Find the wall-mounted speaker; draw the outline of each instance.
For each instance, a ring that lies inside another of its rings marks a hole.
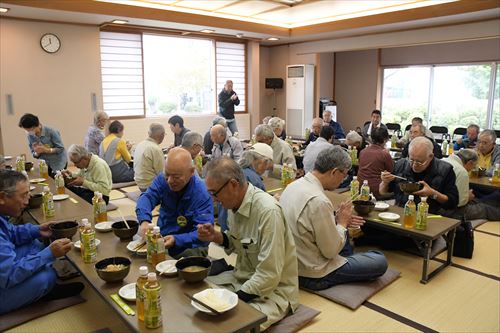
[[[283,79],[279,78],[266,78],[265,81],[265,88],[268,89],[282,89],[283,87]]]

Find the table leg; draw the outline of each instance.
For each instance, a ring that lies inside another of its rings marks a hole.
[[[432,245],[432,240],[428,241],[424,241],[424,254],[423,252],[424,257],[423,264],[422,273],[422,277],[420,281],[421,283],[426,284],[428,281],[428,270]]]
[[[454,247],[454,241],[456,229],[455,227],[454,229],[450,230],[447,236],[446,235],[447,247],[448,251],[447,252],[447,256],[446,265],[450,265],[452,262],[452,258]]]
[[[260,325],[258,325],[250,329],[250,332],[253,333],[260,333]]]

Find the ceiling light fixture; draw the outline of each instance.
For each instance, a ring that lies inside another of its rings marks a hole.
[[[242,38],[243,36],[243,34],[241,33],[237,33],[236,36],[238,38]]]
[[[265,40],[272,41],[277,41],[280,39],[276,37],[270,37]]]
[[[115,19],[117,20],[113,20],[112,23],[117,24],[125,24],[129,22],[127,20]]]
[[[215,32],[215,30],[207,29],[202,29],[204,30],[200,30],[200,32],[205,33],[211,33]]]
[[[5,13],[9,11],[11,9],[8,8],[0,7],[0,13]]]

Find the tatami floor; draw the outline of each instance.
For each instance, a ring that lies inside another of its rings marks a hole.
[[[300,303],[323,312],[300,332],[412,332],[416,331],[433,332],[500,332],[500,221],[483,224],[475,231],[475,251],[472,259],[453,258],[454,265],[445,269],[426,285],[419,283],[421,273],[422,259],[407,253],[385,251],[391,267],[401,271],[401,277],[393,283],[372,297],[358,309],[354,311],[313,294],[300,291]],[[59,311],[16,327],[8,332],[88,332],[107,327],[114,332],[127,332],[128,330],[119,317],[88,285],[83,294],[87,302]],[[135,203],[127,198],[122,192],[114,190],[111,195],[112,202],[119,207],[121,213],[125,215],[134,215]],[[214,257],[224,256],[223,251],[215,246],[210,246],[210,255]],[[121,190],[126,192],[138,190],[135,186]],[[113,217],[119,216],[116,210],[108,214]],[[445,258],[443,253],[437,258]],[[229,262],[235,259],[231,256]]]

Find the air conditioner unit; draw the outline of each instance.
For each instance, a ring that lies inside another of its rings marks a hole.
[[[306,64],[302,65],[287,65],[286,90],[286,131],[289,136],[300,138],[304,137],[305,128],[310,127],[313,119],[314,111],[314,65]]]

